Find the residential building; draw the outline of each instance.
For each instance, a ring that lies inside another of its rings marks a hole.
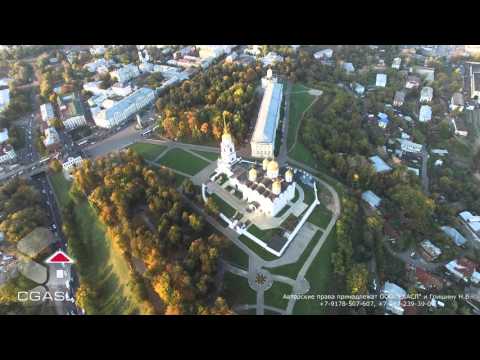
[[[263,66],[265,67],[272,66],[277,63],[279,62],[283,62],[283,57],[279,55],[274,52],[269,52],[267,55],[260,60],[261,61]]]
[[[405,88],[410,89],[419,87],[421,82],[419,76],[409,75],[407,78],[405,86]]]
[[[365,87],[362,85],[358,83],[355,83],[354,87],[354,91],[359,95],[361,96],[362,95],[365,93]]]
[[[371,156],[369,159],[373,166],[373,169],[374,167],[376,173],[382,173],[387,172],[392,170],[392,169],[380,156],[376,155],[375,156]]]
[[[443,164],[443,160],[439,159],[437,159],[434,164],[436,166],[442,166]]]
[[[264,92],[251,142],[252,153],[252,157],[263,158],[273,158],[274,152],[276,133],[280,115],[280,110],[283,93],[283,85],[277,82],[276,78],[273,77],[271,69],[268,69],[266,78],[262,79],[262,87],[264,88]]]
[[[378,125],[379,127],[384,129],[388,126],[389,120],[388,115],[384,113],[378,113]]]
[[[457,246],[463,246],[466,242],[467,241],[463,235],[456,230],[456,229],[449,226],[442,226],[441,229],[450,239],[452,239]]]
[[[420,243],[420,250],[421,252],[428,261],[433,261],[439,257],[442,253],[441,249],[433,244],[430,240],[425,240]]]
[[[324,49],[316,52],[316,53],[313,54],[314,58],[318,60],[326,58],[331,58],[333,55],[333,50],[329,48],[328,49]]]
[[[387,75],[385,74],[377,74],[376,77],[376,86],[379,87],[385,87],[387,82]]]
[[[9,137],[8,130],[9,129],[5,128],[1,130],[0,131],[0,144],[2,144],[8,141]]]
[[[73,130],[78,127],[83,126],[87,124],[86,120],[81,103],[74,93],[59,96],[57,100],[58,102],[60,113],[60,117],[66,130],[69,131]]]
[[[401,65],[401,58],[399,57],[395,58],[394,57],[391,67],[398,70],[399,70]]]
[[[464,212],[459,213],[459,217],[468,227],[468,228],[476,234],[480,234],[480,216],[476,216],[471,213],[472,212],[466,211],[462,211]]]
[[[124,97],[130,95],[132,92],[133,91],[131,85],[127,85],[125,86],[120,83],[116,83],[108,90],[110,91],[112,95],[117,96]]]
[[[431,87],[426,86],[422,88],[420,96],[420,102],[431,102],[433,98],[433,88]]]
[[[427,83],[431,84],[435,79],[434,75],[435,71],[433,68],[422,66],[416,66],[414,70],[414,72],[422,77]]]
[[[72,174],[74,170],[80,166],[83,160],[81,156],[76,156],[78,157],[70,157],[62,164],[64,176],[68,179],[72,179]]]
[[[108,72],[109,67],[114,65],[115,63],[114,61],[110,60],[106,60],[103,58],[101,58],[93,62],[85,64],[84,66],[89,72],[93,73],[97,72],[98,73],[103,73]]]
[[[232,63],[236,58],[237,60],[238,54],[237,52],[233,52],[227,56],[225,60],[225,62],[230,63]]]
[[[152,102],[155,98],[155,94],[153,90],[146,88],[140,88],[130,95],[119,101],[114,105],[108,109],[102,110],[95,115],[94,120],[97,126],[104,128],[111,128],[120,124]]]
[[[382,199],[376,195],[376,194],[369,190],[362,193],[362,199],[369,204],[372,208],[376,209],[380,206],[381,202]]]
[[[344,62],[342,68],[343,66],[343,68],[348,74],[355,71],[355,68],[351,62]]]
[[[47,127],[44,132],[45,136],[44,143],[45,146],[48,150],[56,148],[60,143],[60,139],[59,135],[57,131],[54,127]]]
[[[453,94],[451,100],[450,105],[450,109],[453,111],[457,110],[462,111],[463,111],[464,106],[464,102],[463,95],[460,93],[458,92]]]
[[[462,280],[468,284],[469,281],[475,284],[480,283],[480,268],[478,264],[471,260],[465,257],[460,257],[462,258],[456,259],[451,261],[445,265],[446,269],[456,277]]]
[[[83,84],[83,89],[90,92],[94,95],[106,94],[108,91],[107,89],[103,89],[100,87],[101,81],[95,81],[91,82],[88,82]]]
[[[464,136],[468,136],[468,131],[464,122],[463,118],[459,117],[460,118],[451,118],[451,121],[454,128],[454,131],[455,135]]]
[[[394,314],[399,315],[403,315],[405,310],[402,306],[402,300],[405,299],[407,294],[405,290],[399,286],[393,283],[389,282],[385,282],[385,283],[382,289],[382,295],[386,298],[385,305],[386,310]]]
[[[401,145],[401,149],[402,151],[411,153],[418,154],[422,151],[424,145],[415,143],[409,140],[403,139],[397,139],[397,141],[399,141]]]
[[[396,91],[395,94],[393,102],[393,106],[400,107],[403,105],[405,97],[405,92],[401,91]]]
[[[8,143],[0,143],[0,164],[6,163],[13,162],[16,160],[16,153],[14,149],[13,150],[13,146]]]
[[[5,88],[0,90],[0,112],[1,112],[7,108],[10,102],[10,92],[9,88]]]
[[[467,67],[467,72],[469,81],[470,89],[470,96],[473,100],[476,96],[478,100],[480,97],[480,62],[466,62],[465,66]]]
[[[237,45],[196,45],[197,50],[199,50],[199,54],[200,58],[204,59],[209,58],[216,58],[225,54],[229,55],[232,51],[236,46]]]
[[[422,122],[427,122],[431,120],[432,116],[432,110],[430,106],[426,105],[422,105],[420,108],[419,117],[419,121]]]
[[[40,106],[41,117],[44,122],[48,124],[51,121],[55,118],[55,113],[53,107],[51,103],[45,103]]]
[[[438,276],[434,275],[431,273],[426,271],[419,267],[415,267],[415,278],[418,288],[425,290],[440,290],[444,287],[444,283],[443,279]]]
[[[124,83],[130,80],[139,76],[140,72],[138,66],[137,66],[133,64],[129,64],[111,72],[110,73],[111,77],[118,80],[120,83]]]
[[[106,49],[105,49],[104,45],[95,45],[91,48],[90,49],[90,53],[95,56],[96,55],[102,55],[104,54]]]

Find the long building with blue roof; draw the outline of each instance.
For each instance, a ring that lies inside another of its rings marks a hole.
[[[274,158],[275,137],[280,115],[280,110],[283,93],[283,85],[277,82],[275,78],[272,78],[271,72],[262,80],[262,85],[264,85],[264,93],[251,142],[252,154],[253,157],[264,158]]]

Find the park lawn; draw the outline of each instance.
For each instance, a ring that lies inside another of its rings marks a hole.
[[[297,262],[270,269],[268,269],[272,274],[281,275],[288,277],[295,280],[300,270],[315,246],[322,235],[322,231],[317,231],[301,255]]]
[[[264,292],[264,301],[265,305],[267,305],[282,309],[286,308],[288,304],[288,299],[283,298],[284,295],[291,295],[293,290],[291,286],[282,282],[274,281],[274,282],[271,288]]]
[[[216,161],[219,157],[220,156],[218,153],[205,151],[193,150],[191,151],[193,152],[200,155],[205,158],[206,158],[212,161]]]
[[[211,194],[212,197],[218,207],[220,212],[221,212],[226,216],[230,218],[234,216],[236,212],[236,210],[227,203],[217,195],[215,194]]]
[[[297,130],[303,113],[307,107],[311,104],[315,97],[311,95],[307,92],[308,88],[300,84],[294,84],[292,87],[292,92],[290,96],[289,113],[288,131],[287,138],[287,149],[290,149],[294,143]],[[301,91],[305,91],[306,92],[297,93]]]
[[[106,234],[106,229],[100,222],[94,210],[87,201],[81,201],[74,209],[78,239],[85,244],[86,253],[81,256],[74,253],[75,246],[68,242],[68,250],[77,261],[76,267],[79,273],[88,283],[96,285],[96,295],[91,299],[95,306],[95,314],[134,314],[139,312],[138,304],[134,302],[131,290],[128,284],[131,280],[128,264],[118,248]],[[62,207],[68,200],[69,183],[61,173],[52,176],[52,185]]]
[[[296,184],[299,184],[302,188],[304,192],[304,203],[308,205],[309,206],[313,203],[315,196],[314,189],[310,186],[299,182]]]
[[[256,292],[250,288],[247,278],[237,275],[227,271],[224,275],[224,281],[223,281],[225,297],[229,306],[232,307],[236,305],[252,304],[256,304]]]
[[[336,229],[334,228],[325,241],[321,249],[312,263],[306,275],[306,279],[310,282],[310,291],[307,293],[311,295],[324,294],[328,292],[332,276],[332,270],[331,255],[336,247]],[[295,304],[293,311],[294,315],[324,314],[326,309],[320,306],[318,300],[298,300]]]
[[[326,228],[332,216],[332,214],[321,202],[315,209],[312,213],[308,219],[309,222],[320,227],[321,228]]]
[[[266,261],[270,261],[278,259],[278,257],[274,255],[267,251],[263,248],[244,235],[240,235],[239,240],[241,241],[247,246],[261,258]]]
[[[224,260],[225,260],[231,263],[231,264],[244,269],[248,269],[249,258],[247,254],[241,249],[232,242],[230,242],[230,245],[224,251],[223,256]]]
[[[161,154],[165,151],[166,147],[166,146],[147,143],[136,143],[130,146],[130,148],[134,150],[136,152],[146,160],[153,161]]]
[[[247,230],[253,235],[267,243],[269,243],[272,239],[275,233],[275,228],[272,229],[262,230],[255,225],[253,223]]]
[[[202,159],[190,153],[178,148],[170,149],[166,154],[162,156],[158,162],[158,164],[174,169],[193,176],[210,164]]]
[[[317,168],[317,163],[313,157],[311,151],[307,149],[303,143],[301,143],[301,141],[300,137],[299,137],[297,142],[293,149],[288,153],[289,156],[294,159],[307,165],[313,168]]]

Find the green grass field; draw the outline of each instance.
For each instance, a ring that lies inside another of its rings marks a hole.
[[[317,168],[317,163],[313,157],[312,153],[299,141],[301,141],[300,137],[299,137],[297,142],[293,149],[287,154],[292,158],[305,164],[313,168]]]
[[[223,213],[226,216],[230,218],[234,216],[236,212],[236,210],[228,204],[216,194],[213,194],[211,195],[213,199],[218,206],[219,207],[219,211]]]
[[[159,160],[158,164],[174,169],[193,176],[196,174],[208,165],[208,163],[202,159],[181,149],[175,148],[170,150],[164,155]]]
[[[255,225],[253,223],[247,230],[253,235],[257,237],[262,240],[268,244],[270,242],[274,235],[276,229],[272,229],[262,230]]]
[[[291,295],[293,288],[289,285],[281,282],[275,281],[270,289],[267,290],[264,294],[264,301],[265,305],[268,305],[282,309],[286,308],[288,304],[288,299],[283,299],[283,295]]]
[[[233,243],[230,243],[229,246],[224,252],[223,258],[227,261],[238,267],[245,269],[248,269],[248,255],[241,249]]]
[[[225,272],[224,277],[224,289],[226,300],[230,307],[237,305],[250,304],[256,304],[256,292],[250,288],[247,278],[245,278],[229,272]]]
[[[166,149],[166,146],[146,143],[136,143],[130,146],[130,147],[146,160],[153,161]]]
[[[321,202],[320,205],[317,206],[308,219],[309,222],[322,228],[326,227],[330,221],[332,214]]]
[[[278,257],[270,253],[254,242],[250,239],[243,235],[242,234],[239,238],[240,240],[261,258],[267,261],[278,259]]]
[[[287,141],[287,148],[289,149],[293,144],[295,140],[295,136],[303,113],[307,107],[311,104],[315,97],[311,95],[307,92],[308,88],[300,84],[294,84],[292,87],[292,93],[290,96],[288,128]]]
[[[327,294],[332,275],[332,270],[331,255],[336,246],[336,232],[334,228],[327,238],[321,249],[312,263],[306,275],[306,279],[309,281],[311,289],[307,294]],[[325,308],[321,307],[317,300],[298,300],[295,304],[293,311],[293,315],[300,315],[321,314],[325,313]]]
[[[202,156],[203,157],[208,159],[212,161],[216,161],[219,157],[220,155],[217,153],[205,151],[192,150],[193,152]]]
[[[138,305],[133,302],[133,298],[128,284],[131,279],[127,262],[105,233],[105,227],[100,223],[94,210],[85,200],[75,206],[74,214],[77,224],[76,228],[79,240],[85,244],[86,253],[81,259],[77,259],[77,268],[81,277],[98,286],[96,295],[92,299],[98,314],[129,314],[138,313]],[[70,185],[64,178],[62,173],[52,175],[52,184],[62,207],[67,203],[69,198],[68,191]],[[69,243],[69,252],[73,248]],[[73,258],[77,255],[72,253]]]

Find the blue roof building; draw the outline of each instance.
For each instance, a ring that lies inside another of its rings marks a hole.
[[[383,159],[376,155],[369,158],[370,162],[371,161],[376,173],[381,173],[391,171],[392,169]]]

